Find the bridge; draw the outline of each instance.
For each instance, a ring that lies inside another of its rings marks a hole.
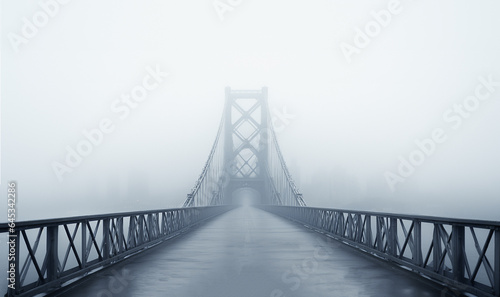
[[[17,222],[13,230],[9,224],[0,224],[0,233],[9,239],[9,247],[8,286],[5,296],[205,296],[462,296],[500,297],[500,222],[484,221],[310,207],[306,205],[289,172],[277,141],[267,103],[267,89],[243,91],[226,88],[225,108],[211,151],[200,175],[181,208]]]

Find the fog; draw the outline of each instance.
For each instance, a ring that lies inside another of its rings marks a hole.
[[[354,1],[235,1],[61,1],[51,8],[52,16],[33,30],[26,29],[43,9],[37,1],[1,1],[1,192],[6,193],[8,180],[18,182],[17,220],[22,220],[138,210],[180,207],[198,177],[211,149],[224,107],[224,88],[257,89],[268,86],[270,111],[281,121],[277,137],[291,173],[310,206],[499,220],[500,198],[500,132],[500,33],[500,1]],[[74,150],[87,134],[99,128],[102,136],[73,169],[57,174],[53,164],[65,164],[69,148]],[[136,86],[150,87],[142,101],[127,105],[124,100]],[[372,30],[369,37],[364,31],[381,17]],[[6,213],[7,204],[1,203],[0,212]]]

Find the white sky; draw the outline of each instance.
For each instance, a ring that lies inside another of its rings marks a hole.
[[[204,165],[216,133],[223,107],[225,85],[241,90],[269,86],[269,101],[272,108],[286,109],[297,117],[278,136],[283,151],[309,205],[498,219],[500,203],[500,135],[498,131],[500,115],[500,88],[455,131],[442,120],[442,113],[475,92],[479,77],[491,75],[500,81],[500,1],[401,1],[402,11],[348,63],[340,49],[341,42],[353,43],[356,28],[362,28],[373,19],[369,12],[385,9],[390,1],[282,1],[244,0],[220,20],[210,1],[73,1],[60,7],[59,12],[16,52],[9,41],[9,33],[21,34],[24,17],[31,19],[41,9],[37,1],[1,0],[1,38],[2,193],[9,179],[19,182],[18,215],[23,219],[144,209],[175,207],[182,203]],[[60,184],[51,168],[51,162],[64,160],[67,146],[74,147],[83,137],[80,131],[97,127],[99,121],[107,116],[115,120],[116,129]],[[398,156],[407,157],[415,148],[414,139],[429,138],[434,128],[443,128],[449,137],[393,194],[384,180],[384,172],[397,170]],[[171,74],[126,120],[120,121],[110,110],[111,103],[143,81],[146,66],[158,65]],[[353,185],[342,190],[331,186],[346,178],[354,180]]]

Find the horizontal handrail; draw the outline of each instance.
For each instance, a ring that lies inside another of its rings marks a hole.
[[[452,223],[467,226],[471,225],[479,227],[488,227],[492,226],[496,227],[500,227],[500,221],[488,220],[463,219],[459,218],[443,217],[423,215],[399,214],[395,213],[353,210],[345,209],[332,208],[310,207],[308,205],[307,209],[324,210],[346,213],[357,214],[365,214],[375,216],[382,216],[394,218],[409,219],[417,219],[423,222],[427,222],[432,223],[432,222],[441,223]],[[302,209],[305,207],[297,206],[288,206],[291,208],[298,208]]]
[[[124,217],[136,215],[141,215],[153,213],[170,211],[181,210],[185,209],[185,207],[178,208],[173,208],[153,210],[136,211],[128,212],[111,213],[91,215],[76,216],[72,217],[55,218],[34,220],[22,221],[16,221],[15,225],[17,229],[27,229],[43,225],[47,226],[52,225],[58,225],[64,223],[69,224],[78,222],[84,220],[92,220],[109,218]],[[9,227],[8,224],[10,223],[0,223],[0,233],[8,232]],[[213,207],[218,207],[216,206],[207,206],[205,207],[189,207],[195,209],[201,209]]]

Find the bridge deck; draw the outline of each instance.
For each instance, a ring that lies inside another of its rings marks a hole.
[[[323,296],[419,296],[444,296],[441,289],[408,273],[355,251],[328,238],[284,219],[254,208],[241,207],[220,216],[193,230],[141,254],[97,273],[65,292],[60,296],[107,296],[195,296],[212,297]]]

